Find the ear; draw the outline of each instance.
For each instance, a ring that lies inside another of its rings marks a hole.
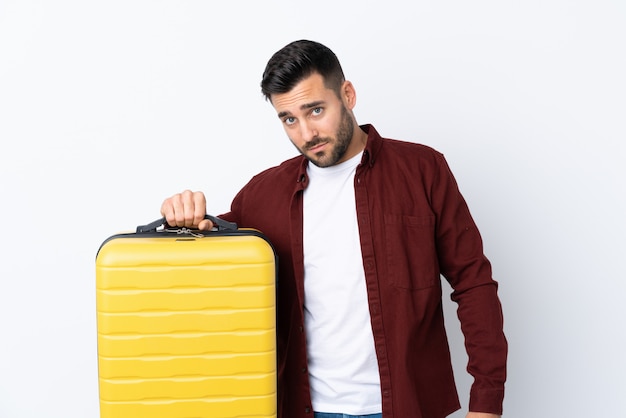
[[[351,82],[346,80],[342,85],[341,89],[342,97],[347,108],[351,110],[355,107],[356,103],[356,92],[354,87]]]

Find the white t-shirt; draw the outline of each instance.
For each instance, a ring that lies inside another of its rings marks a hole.
[[[309,164],[308,173],[310,182],[304,193],[304,209],[305,321],[312,402],[314,411],[362,415],[381,412],[380,379],[372,332],[355,205],[354,175],[362,157],[362,153],[338,165],[322,168]]]

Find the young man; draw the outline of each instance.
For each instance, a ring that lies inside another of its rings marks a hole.
[[[507,349],[500,303],[488,260],[483,254],[481,237],[443,155],[426,146],[382,138],[371,125],[358,126],[353,111],[357,100],[354,86],[346,80],[335,54],[323,45],[309,41],[296,41],[279,50],[268,62],[261,85],[265,97],[271,102],[288,136],[301,155],[256,175],[234,198],[230,212],[220,217],[264,232],[275,246],[279,261],[279,281],[277,301],[279,392],[279,418],[324,417],[443,418],[459,408],[444,326],[440,274],[452,285],[469,357],[468,371],[476,378],[471,390],[468,418],[496,417],[501,414],[505,382]],[[211,221],[203,220],[207,204],[204,193],[187,191],[164,200],[161,211],[170,225],[211,229]]]

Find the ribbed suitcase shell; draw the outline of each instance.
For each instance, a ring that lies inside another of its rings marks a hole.
[[[103,243],[96,258],[96,278],[99,382],[101,418],[193,418],[276,417],[276,366],[275,295],[276,263],[274,249],[258,231],[239,230],[225,233],[206,233],[202,236],[168,234],[164,232],[149,234],[119,234],[111,237]]]

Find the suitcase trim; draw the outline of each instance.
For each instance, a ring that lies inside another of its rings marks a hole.
[[[255,236],[263,239],[270,245],[276,259],[278,258],[274,247],[270,240],[261,232],[255,229],[251,229],[245,228],[233,230],[222,230],[208,231],[185,228],[167,228],[160,230],[154,230],[147,232],[132,232],[120,233],[112,235],[103,241],[96,253],[96,258],[105,244],[112,240],[122,238],[169,238],[175,235],[192,238],[218,237],[229,236]]]

